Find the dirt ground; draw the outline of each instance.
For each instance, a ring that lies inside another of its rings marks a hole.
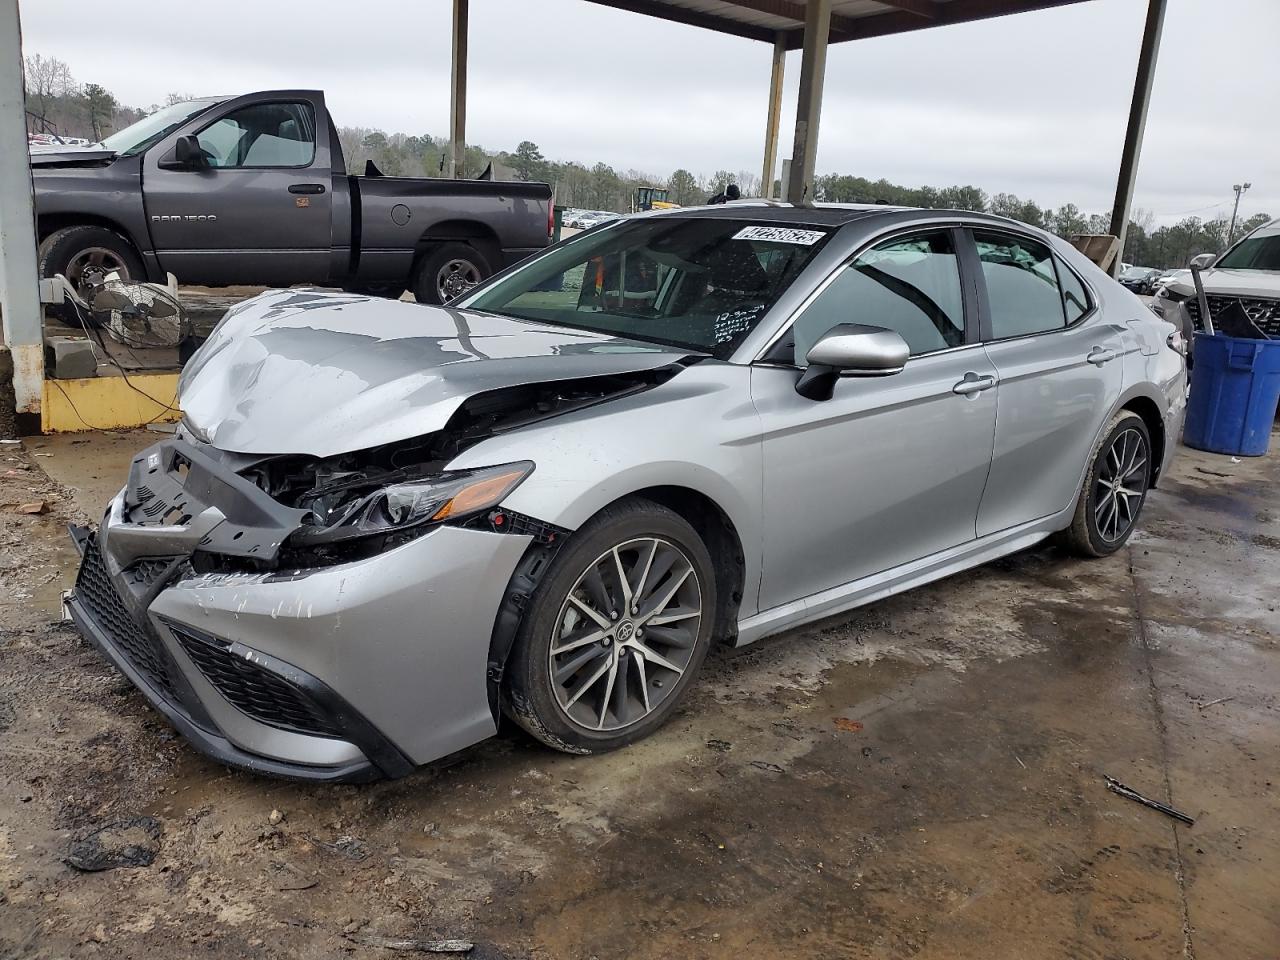
[[[47,501],[43,516],[0,511],[0,958],[373,958],[398,956],[367,937],[466,937],[475,957],[586,958],[1073,958],[1275,958],[1280,947],[1280,493],[1280,454],[1242,462],[1183,450],[1127,550],[1104,561],[1082,562],[1042,547],[795,633],[710,659],[688,705],[649,741],[600,759],[555,755],[512,732],[400,781],[363,786],[303,786],[231,772],[195,754],[57,615],[76,562],[63,525],[96,513],[122,480],[128,455],[155,438],[138,433],[41,439],[0,447],[0,503]],[[143,814],[158,818],[164,831],[152,865],[81,874],[64,863],[70,844],[102,824]],[[1191,814],[1191,828],[1106,791],[1104,773]]]

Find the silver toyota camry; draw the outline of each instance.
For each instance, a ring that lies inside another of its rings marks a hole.
[[[1056,537],[1075,553],[1101,557],[1122,547],[1173,453],[1185,406],[1184,350],[1179,333],[1063,241],[1017,223],[981,214],[872,207],[797,207],[745,203],[628,218],[585,232],[480,285],[443,309],[322,291],[274,290],[235,307],[185,369],[179,391],[184,418],[177,434],[140,453],[97,529],[72,531],[83,557],[70,607],[79,628],[197,748],[226,763],[315,781],[395,776],[493,735],[503,714],[549,746],[581,754],[615,749],[653,732],[677,709],[713,642],[743,645]]]

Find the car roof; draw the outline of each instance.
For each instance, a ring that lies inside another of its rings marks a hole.
[[[651,212],[650,216],[665,217],[694,216],[711,219],[748,219],[760,222],[838,226],[874,215],[901,212],[912,208],[875,204],[817,204],[809,206],[798,206],[777,201],[755,200],[742,200],[723,204],[686,207]]]

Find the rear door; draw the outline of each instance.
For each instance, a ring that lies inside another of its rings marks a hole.
[[[842,268],[799,313],[791,329],[767,356],[778,363],[753,368],[751,393],[763,427],[765,545],[760,604],[766,610],[972,541],[995,432],[997,378],[978,339],[973,292],[957,258],[958,232],[944,227],[911,231],[879,241]],[[797,371],[812,343],[838,323],[862,323],[894,329],[906,339],[912,353],[902,372],[881,378],[842,377],[828,401],[809,400],[796,392]]]
[[[230,284],[286,284],[326,281],[330,263],[332,202],[331,195],[330,128],[321,93],[288,91],[235,98],[180,128],[147,153],[144,163],[143,190],[149,227],[160,266],[187,283]],[[193,167],[177,166],[174,144],[185,134],[197,137],[205,162]]]
[[[1131,345],[1123,325],[1104,322],[1085,283],[1042,240],[1020,232],[975,227],[967,233],[979,262],[981,326],[985,349],[999,376],[995,444],[990,474],[978,515],[977,534],[982,536],[1057,513],[1072,505],[1091,447],[1122,390],[1123,354]]]

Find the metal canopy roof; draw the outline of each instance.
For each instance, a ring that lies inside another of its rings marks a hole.
[[[832,0],[829,43],[837,43],[1068,5],[1085,0]],[[802,44],[806,0],[589,0],[602,5],[747,38],[773,43],[780,32],[785,36],[787,49],[799,49]]]

